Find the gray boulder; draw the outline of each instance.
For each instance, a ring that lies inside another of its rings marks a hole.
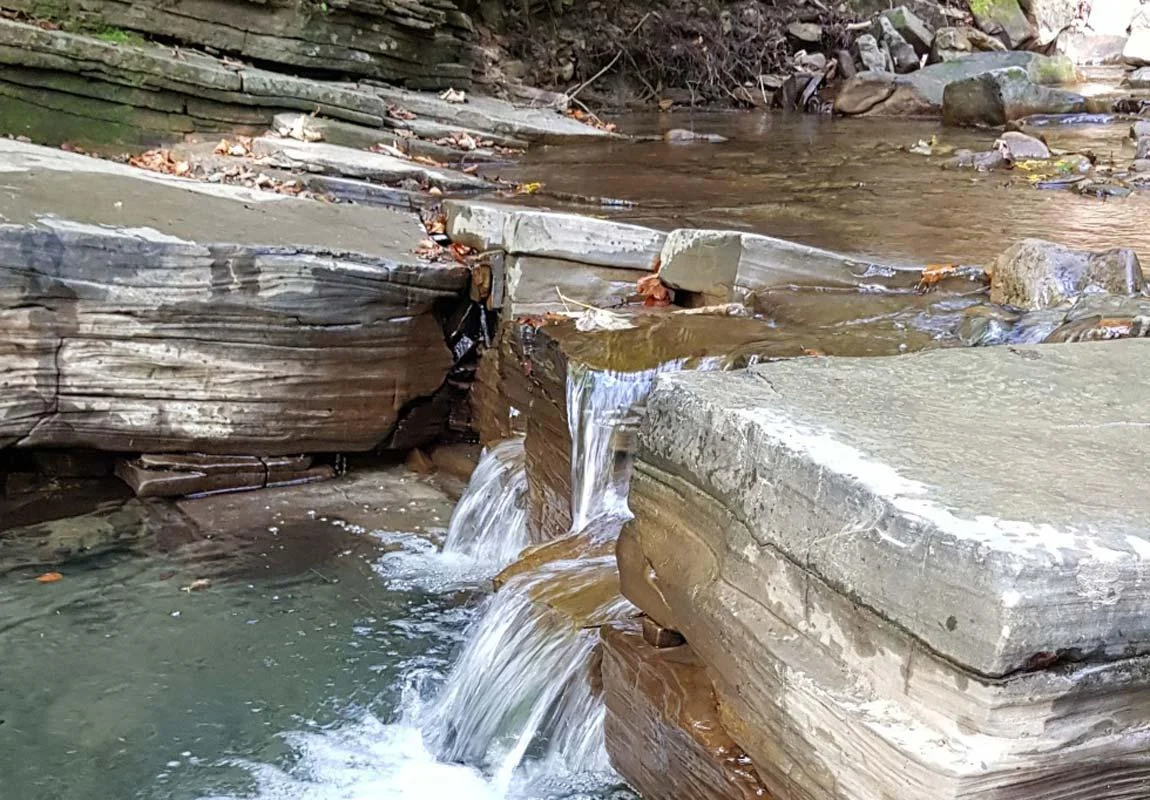
[[[1040,85],[1034,82],[1026,70],[1017,66],[992,71],[950,84],[945,88],[943,100],[943,118],[946,125],[965,126],[1001,126],[1010,121],[1036,114],[1056,114],[1079,113],[1086,111],[1086,99],[1080,94]]]
[[[863,34],[856,41],[856,47],[864,71],[881,72],[893,71],[893,66],[890,62],[888,53],[881,49],[876,38],[870,34]]]
[[[1016,161],[1034,159],[1047,159],[1051,158],[1051,152],[1045,143],[1038,138],[1016,131],[1009,131],[1002,134],[995,142],[995,147],[1008,161]]]
[[[1150,67],[1140,67],[1127,77],[1126,82],[1129,87],[1135,89],[1150,89]]]
[[[1136,159],[1145,159],[1150,158],[1150,136],[1143,136],[1138,139],[1136,143]]]
[[[1142,28],[1132,32],[1123,50],[1123,58],[1127,64],[1138,67],[1150,66],[1150,28]]]
[[[1022,10],[1017,0],[979,0],[971,3],[971,9],[977,25],[982,31],[1000,38],[1010,48],[1018,48],[1034,38],[1036,31]]]
[[[991,299],[994,303],[1028,309],[1049,308],[1073,301],[1083,294],[1133,295],[1144,291],[1144,279],[1138,256],[1130,249],[1118,249],[1097,253],[1071,249],[1058,244],[1037,239],[1026,239],[1017,243],[996,259],[988,268],[991,275]]]
[[[1150,120],[1140,120],[1133,123],[1130,130],[1130,137],[1136,140],[1146,137],[1150,137]]]
[[[875,71],[862,72],[844,84],[836,101],[835,111],[845,114],[898,115],[942,115],[944,90],[953,83],[1005,67],[1019,67],[1035,84],[1058,84],[1072,81],[1075,77],[1075,68],[1065,57],[1050,57],[1030,52],[1004,52],[976,52],[947,62],[935,64],[906,75],[897,75]]]
[[[1074,63],[1080,65],[1102,65],[1123,63],[1123,53],[1128,36],[1100,34],[1089,30],[1067,29],[1055,41],[1055,51],[1067,57]]]
[[[1023,4],[1030,17],[1033,21],[1037,30],[1036,44],[1044,47],[1052,42],[1073,22],[1078,19],[1079,11],[1081,4],[1080,0],[1024,0]]]
[[[927,24],[904,5],[885,12],[881,17],[888,21],[906,42],[910,44],[919,56],[927,55],[931,50],[935,34]]]
[[[878,17],[877,25],[883,44],[890,53],[896,72],[901,73],[906,73],[916,70],[919,66],[919,59],[914,49],[902,36],[886,16]]]

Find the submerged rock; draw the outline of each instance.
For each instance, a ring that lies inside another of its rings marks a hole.
[[[969,126],[974,125],[1001,126],[1010,121],[1036,114],[1063,114],[1084,112],[1087,108],[1086,99],[1080,94],[1036,84],[1026,70],[1017,66],[988,72],[949,84],[945,90],[943,100],[943,119],[947,125]]]
[[[991,277],[991,300],[995,303],[1029,309],[1049,308],[1071,301],[1084,294],[1106,293],[1120,295],[1142,293],[1144,286],[1143,274],[1137,255],[1130,249],[1118,249],[1097,253],[1075,250],[1057,244],[1036,239],[1026,239],[1010,248],[988,267]]]
[[[1049,148],[1041,139],[1016,131],[1007,131],[996,140],[995,147],[1007,159],[1011,161],[1017,161],[1033,159],[1048,159],[1052,156]]]
[[[959,150],[942,165],[946,169],[953,169],[972,168],[981,172],[985,172],[1005,166],[1007,162],[1006,157],[1000,148],[977,153],[968,149]]]

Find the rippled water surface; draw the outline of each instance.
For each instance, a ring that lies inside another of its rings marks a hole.
[[[942,170],[943,156],[916,156],[902,149],[936,136],[941,146],[989,150],[996,133],[951,129],[929,121],[830,118],[807,115],[717,113],[631,117],[620,120],[622,130],[653,136],[673,126],[726,135],[731,141],[721,144],[675,144],[647,141],[551,147],[532,152],[520,165],[493,170],[505,178],[546,184],[534,203],[569,207],[655,226],[735,228],[792,239],[828,249],[894,263],[985,263],[1020,237],[1035,236],[1091,249],[1128,245],[1150,260],[1150,192],[1115,201],[1082,197],[1067,191],[1036,190],[1021,174],[1005,170],[986,173]],[[1093,151],[1101,161],[1127,166],[1135,155],[1127,121],[1107,125],[1045,127],[1040,131],[1053,147]],[[625,200],[637,205],[621,209],[576,203],[570,195]]]

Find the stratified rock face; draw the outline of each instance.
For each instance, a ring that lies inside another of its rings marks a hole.
[[[1117,249],[1101,253],[1093,253],[1070,249],[1058,244],[1035,239],[1026,239],[1013,246],[988,267],[992,277],[991,299],[994,303],[1029,309],[1048,308],[1072,301],[1084,294],[1134,295],[1143,292],[1144,280],[1139,258],[1131,249]]]
[[[237,55],[260,62],[341,75],[364,76],[426,88],[453,85],[464,89],[470,81],[470,20],[449,0],[330,0],[324,3],[307,0],[274,0],[268,3],[242,0],[104,0],[95,4],[77,0],[5,0],[3,7],[80,24],[95,30],[116,28]]]
[[[1079,800],[1144,797],[1150,774],[1150,738],[1143,713],[1129,713],[1150,703],[1150,629],[1144,611],[1150,567],[1150,504],[1130,487],[1128,469],[1150,446],[1144,424],[1150,405],[1136,388],[1150,378],[1150,341],[950,351],[887,359],[822,359],[781,362],[730,374],[685,374],[663,378],[648,402],[629,502],[635,518],[618,542],[623,594],[661,624],[681,632],[714,677],[724,728],[749,755],[768,790],[804,800],[943,800],[984,796],[1005,800]]]
[[[602,681],[607,710],[605,725],[606,744],[614,768],[647,800],[747,800],[769,797],[748,758],[723,729],[710,680],[702,663],[687,645],[659,650],[647,643],[635,623],[615,623],[602,628]]]
[[[469,280],[465,269],[424,264],[408,254],[423,232],[415,217],[379,209],[329,205],[231,187],[186,182],[57,151],[0,140],[0,167],[7,187],[0,204],[0,330],[0,445],[91,448],[126,451],[267,455],[371,449],[385,439],[408,403],[436,392],[452,363],[437,314],[441,305],[456,302]]]

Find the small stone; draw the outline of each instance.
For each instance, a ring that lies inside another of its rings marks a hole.
[[[845,50],[838,50],[836,53],[836,58],[838,65],[838,73],[844,80],[848,80],[857,74],[857,69],[853,57],[849,51]]]
[[[794,63],[797,68],[802,71],[816,73],[821,73],[826,70],[827,62],[827,57],[821,53],[811,53],[809,54],[804,51],[800,51],[794,55]]]
[[[1150,173],[1150,158],[1143,158],[1141,159],[1136,159],[1131,166],[1131,171],[1143,174]]]
[[[1130,249],[1118,249],[1097,253],[1071,249],[1058,244],[1037,239],[1026,239],[1013,246],[999,257],[988,269],[991,274],[991,301],[997,304],[1032,309],[1050,308],[1075,299],[1085,293],[1106,293],[1118,295],[1131,295],[1142,291],[1144,285],[1142,272],[1137,255]]]
[[[1139,120],[1132,124],[1130,131],[1130,137],[1133,139],[1138,140],[1144,137],[1150,136],[1150,120]]]
[[[938,29],[935,35],[929,60],[933,64],[957,59],[969,54],[973,49],[973,45],[961,28],[947,27]]]
[[[1002,134],[995,143],[995,148],[1008,160],[1013,162],[1034,159],[1049,159],[1052,155],[1045,143],[1035,137],[1016,131],[1009,131]]]
[[[890,71],[886,54],[880,48],[877,40],[872,34],[864,34],[856,40],[856,48],[861,62],[865,71],[876,72],[883,72]]]
[[[964,34],[970,42],[974,50],[982,52],[1000,52],[1004,51],[1008,48],[998,39],[970,26],[964,26],[962,30]]]
[[[814,23],[794,22],[787,26],[787,33],[797,40],[809,44],[817,44],[822,40],[823,34],[823,30],[821,26]]]
[[[974,154],[972,166],[979,172],[986,172],[1003,167],[1006,163],[1006,157],[998,150],[993,150]]]

